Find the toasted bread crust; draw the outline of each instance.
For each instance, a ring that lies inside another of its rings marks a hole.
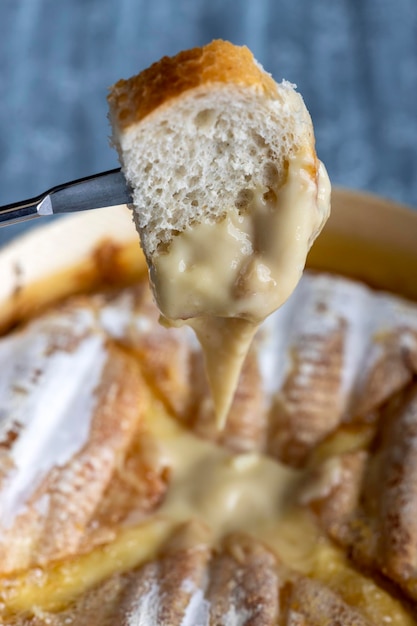
[[[277,89],[275,81],[261,67],[255,60],[249,49],[245,46],[240,47],[223,40],[214,40],[206,46],[183,51],[173,57],[166,56],[137,75],[127,80],[119,80],[110,90],[108,100],[112,113],[120,128],[124,130],[131,125],[137,123],[161,106],[166,105],[187,91],[216,83],[255,87],[271,98],[276,97]]]

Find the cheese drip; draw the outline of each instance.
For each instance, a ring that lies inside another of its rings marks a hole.
[[[183,323],[190,325],[195,331],[204,351],[208,378],[212,393],[219,428],[223,428],[234,394],[242,365],[254,335],[261,322],[286,301],[296,286],[302,274],[309,249],[325,223],[330,211],[330,183],[324,166],[320,163],[317,176],[314,156],[303,151],[289,159],[285,183],[275,191],[264,186],[247,192],[248,204],[243,211],[236,207],[229,208],[221,221],[194,224],[173,238],[168,249],[155,256],[150,271],[153,288],[159,308],[169,324],[177,325]]]

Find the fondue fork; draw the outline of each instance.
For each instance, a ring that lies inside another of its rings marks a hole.
[[[115,169],[56,186],[44,193],[34,198],[0,207],[0,227],[25,221],[39,217],[57,214],[61,214],[131,203],[132,201],[131,192],[120,169]]]

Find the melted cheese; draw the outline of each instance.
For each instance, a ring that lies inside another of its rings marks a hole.
[[[88,554],[79,556],[66,562],[51,565],[45,568],[33,568],[14,577],[0,579],[0,605],[4,603],[9,612],[33,612],[35,608],[50,611],[58,611],[66,608],[71,601],[88,589],[93,587],[113,574],[125,572],[154,557],[161,545],[168,538],[174,527],[167,521],[155,519],[135,528],[123,530],[112,543],[96,549]]]
[[[122,530],[112,543],[63,563],[53,564],[43,569],[37,568],[0,581],[0,599],[11,612],[32,612],[36,610],[57,611],[64,608],[80,594],[116,573],[128,571],[154,557],[180,522],[198,517],[209,524],[213,545],[227,532],[238,529],[250,533],[271,547],[289,567],[307,575],[311,575],[332,587],[338,592],[342,589],[344,598],[363,609],[375,623],[389,623],[395,626],[411,626],[414,622],[398,600],[394,599],[371,580],[362,576],[349,565],[339,549],[332,546],[319,532],[311,517],[303,510],[293,505],[293,493],[303,476],[301,471],[289,469],[262,455],[252,454],[233,454],[212,443],[201,440],[167,416],[161,405],[155,402],[148,416],[148,427],[162,445],[164,453],[172,466],[171,483],[166,501],[151,520],[134,528]]]
[[[311,575],[327,585],[341,595],[346,602],[360,609],[370,619],[372,624],[396,626],[415,626],[415,620],[402,604],[398,598],[392,596],[382,588],[376,585],[370,578],[366,578],[353,567],[342,552],[327,542],[320,540],[317,545],[312,563]]]
[[[171,480],[166,500],[157,513],[162,517],[180,522],[196,517],[201,518],[211,529],[213,540],[219,539],[229,532],[240,529],[258,534],[259,529],[277,521],[287,512],[291,504],[291,495],[302,473],[298,471],[284,466],[270,458],[258,453],[233,454],[222,447],[197,437],[165,416],[159,414],[158,419],[150,421],[149,428],[162,444],[171,470]]]
[[[243,361],[258,325],[285,302],[296,286],[302,274],[309,248],[321,230],[329,214],[330,198],[330,184],[324,166],[320,164],[317,180],[310,173],[315,171],[311,156],[302,152],[289,160],[286,183],[276,192],[263,188],[254,190],[246,210],[242,211],[235,207],[228,209],[222,221],[195,224],[173,238],[168,251],[157,255],[150,270],[152,282],[158,305],[163,315],[174,324],[183,321],[194,328],[204,350],[208,376],[220,427],[224,424],[232,400]]]
[[[288,468],[261,454],[234,454],[215,444],[198,438],[167,415],[161,405],[155,401],[147,420],[149,430],[158,440],[171,470],[171,478],[166,500],[150,521],[135,528],[121,531],[112,543],[63,563],[53,564],[45,568],[35,568],[15,577],[8,577],[0,580],[0,599],[11,611],[31,611],[35,607],[45,610],[54,611],[62,609],[82,592],[117,572],[127,571],[153,557],[172,531],[184,521],[198,518],[208,525],[213,545],[229,532],[236,530],[247,531],[264,540],[277,551],[287,564],[308,572],[313,564],[314,549],[318,534],[312,520],[303,512],[291,506],[291,495],[302,475],[300,471]]]

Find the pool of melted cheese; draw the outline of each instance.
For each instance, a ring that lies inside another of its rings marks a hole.
[[[378,623],[389,623],[395,626],[411,626],[415,622],[397,600],[384,591],[371,580],[360,575],[347,561],[344,555],[321,534],[311,516],[293,503],[294,490],[303,478],[305,470],[293,470],[261,454],[234,454],[217,445],[200,439],[177,423],[158,400],[154,399],[147,417],[148,429],[157,437],[167,458],[172,466],[171,481],[166,499],[150,520],[136,526],[120,530],[114,541],[89,553],[43,568],[36,568],[0,579],[1,601],[11,613],[30,612],[34,609],[54,612],[64,609],[80,594],[116,573],[125,572],[155,557],[162,545],[181,522],[195,518],[202,520],[209,526],[214,544],[232,529],[246,531],[262,541],[275,551],[286,565],[304,574],[313,576],[342,593],[345,599],[362,609]],[[363,442],[359,434],[356,442],[354,437],[338,437],[334,444],[335,450],[350,449]]]

